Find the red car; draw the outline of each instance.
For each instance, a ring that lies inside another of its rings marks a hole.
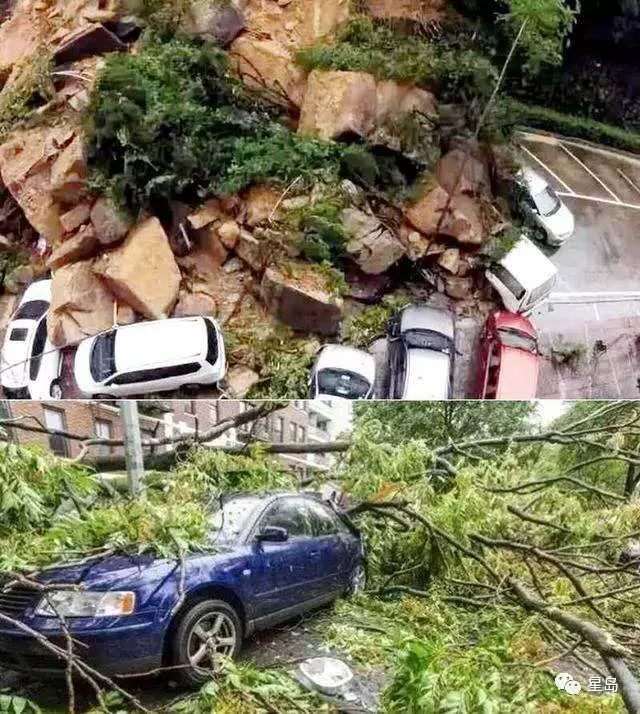
[[[489,316],[481,333],[478,367],[473,397],[479,399],[528,400],[536,397],[541,358],[539,353],[537,332],[531,322],[522,315],[504,311],[499,311]]]

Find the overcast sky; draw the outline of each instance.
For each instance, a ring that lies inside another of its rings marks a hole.
[[[557,400],[540,400],[538,403],[538,413],[540,417],[542,425],[546,426],[563,414],[569,409],[571,402],[569,401]]]

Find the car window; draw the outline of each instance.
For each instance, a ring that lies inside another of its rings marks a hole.
[[[263,530],[266,526],[285,528],[290,537],[310,536],[314,536],[313,525],[313,516],[308,504],[304,499],[299,499],[288,498],[284,499],[280,499],[274,503],[260,521],[259,530]]]
[[[348,530],[335,514],[331,510],[321,503],[310,502],[308,505],[312,515],[312,523],[315,536],[334,535]]]
[[[115,358],[115,350],[116,330],[111,330],[96,337],[91,350],[90,361],[90,372],[93,379],[97,382],[101,382],[113,375],[116,371]]]
[[[49,302],[42,300],[33,300],[25,303],[19,307],[13,318],[14,320],[23,319],[30,319],[37,320],[45,314],[49,306]]]
[[[562,204],[559,198],[551,188],[548,187],[534,197],[536,206],[542,216],[548,217],[557,213],[560,209]]]
[[[234,542],[245,528],[251,515],[263,499],[256,497],[240,497],[230,499],[224,502],[221,507],[212,514],[209,521],[210,529],[209,541],[213,543]]]
[[[199,363],[189,363],[186,364],[128,372],[117,375],[109,384],[123,385],[150,382],[164,379],[193,374],[199,371],[201,367]]]
[[[538,345],[536,339],[525,333],[512,328],[503,328],[499,330],[501,341],[505,346],[520,349],[534,353],[538,353]]]
[[[28,328],[13,328],[9,335],[9,341],[24,342],[28,335]]]
[[[496,278],[514,295],[517,300],[521,300],[525,294],[525,289],[512,274],[505,267],[498,263],[496,263],[491,267],[491,271]]]
[[[218,358],[218,336],[215,327],[209,319],[205,319],[207,335],[207,351],[206,360],[209,364],[214,365]]]
[[[46,319],[42,319],[39,324],[36,330],[32,347],[31,359],[29,366],[29,376],[31,380],[36,380],[40,367],[42,359],[42,354],[44,350],[47,336]]]
[[[403,333],[403,339],[407,347],[433,350],[447,354],[452,354],[454,347],[453,341],[445,335],[431,330],[413,329]]]
[[[361,376],[349,371],[334,369],[323,369],[318,374],[318,380],[319,388],[321,393],[350,399],[360,399],[365,397],[369,391],[371,387],[370,383]]]

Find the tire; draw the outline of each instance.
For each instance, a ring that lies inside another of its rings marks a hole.
[[[242,645],[243,630],[241,620],[234,608],[224,601],[211,599],[199,602],[186,612],[181,618],[172,641],[173,665],[183,668],[177,670],[181,681],[190,686],[198,686],[209,680],[215,668],[215,658],[210,657],[213,653],[207,646],[207,640],[197,633],[210,634],[217,628],[215,643],[211,643],[217,653],[233,657],[237,655]]]
[[[54,399],[58,400],[63,398],[62,392],[62,388],[58,380],[54,380],[51,384],[50,389],[50,396]]]
[[[367,577],[366,576],[366,569],[363,562],[359,562],[355,567],[352,572],[349,579],[349,583],[347,591],[347,597],[354,597],[365,590]]]
[[[202,385],[198,383],[190,383],[183,385],[182,390],[189,395],[194,396],[200,391]]]

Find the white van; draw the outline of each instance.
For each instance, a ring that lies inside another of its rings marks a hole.
[[[547,300],[556,284],[558,276],[558,270],[545,254],[524,235],[499,263],[496,263],[486,271],[486,277],[499,294],[507,310],[514,313],[529,314],[542,303]]]

